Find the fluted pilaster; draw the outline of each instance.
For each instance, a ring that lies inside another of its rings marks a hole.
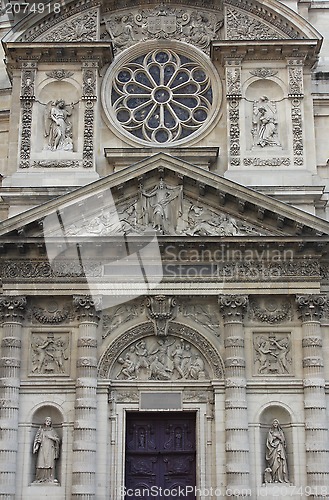
[[[244,313],[248,303],[248,297],[244,295],[225,295],[219,297],[219,304],[224,320],[224,338],[226,375],[225,380],[225,401],[226,451],[227,487],[235,491],[238,498],[238,492],[241,491],[241,497],[245,492],[246,488],[249,488],[249,454],[248,423],[246,389],[245,361],[244,344],[243,321]]]
[[[0,497],[1,500],[16,499],[16,475],[18,444],[18,423],[19,401],[20,378],[22,325],[26,304],[26,297],[12,297],[4,296],[0,298],[0,306],[3,325],[3,336],[1,344],[0,375],[1,379],[0,396],[1,403],[0,408]]]
[[[302,321],[302,330],[303,334],[302,345],[303,359],[305,426],[306,466],[307,470],[307,484],[313,489],[310,498],[322,498],[329,497],[329,447],[324,372],[324,364],[322,348],[322,338],[320,322],[327,299],[324,295],[303,295],[296,298]]]
[[[95,499],[96,493],[96,432],[97,410],[97,326],[99,318],[96,308],[95,300],[88,296],[74,296],[74,303],[80,323],[79,328],[79,336],[77,346],[77,371],[73,450],[72,489],[72,499],[87,500]]]

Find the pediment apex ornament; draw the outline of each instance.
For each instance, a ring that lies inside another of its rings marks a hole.
[[[106,14],[103,19],[107,35],[113,44],[114,50],[117,53],[141,41],[154,40],[165,40],[172,39],[184,42],[194,45],[209,54],[211,40],[220,38],[220,31],[224,24],[223,12],[218,12],[210,11],[203,9],[196,10],[191,8],[176,8],[162,4],[154,8],[142,9],[137,11],[125,10],[112,14]]]
[[[170,321],[176,317],[176,300],[174,297],[170,297],[163,295],[158,295],[156,296],[147,298],[146,301],[147,314],[151,320],[154,324],[155,334],[158,336],[164,336],[168,335],[168,325]]]

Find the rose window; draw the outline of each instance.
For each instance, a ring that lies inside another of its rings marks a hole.
[[[202,130],[214,112],[214,95],[212,81],[208,71],[198,61],[172,50],[166,49],[154,50],[121,65],[113,74],[110,96],[107,91],[105,99],[108,109],[110,104],[112,121],[127,134],[132,136],[140,142],[150,144],[166,145],[189,138],[198,131]]]

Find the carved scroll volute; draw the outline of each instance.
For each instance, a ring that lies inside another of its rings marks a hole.
[[[23,319],[27,301],[25,296],[2,296],[0,299],[0,305],[1,315],[4,322],[11,321],[16,321],[21,322]]]
[[[73,296],[73,303],[75,307],[76,311],[77,317],[80,321],[91,321],[96,323],[99,321],[100,317],[99,309],[101,308],[101,297],[92,297],[87,295],[85,296]]]
[[[248,304],[248,295],[223,295],[219,297],[219,303],[220,309],[226,322],[242,322],[244,317],[245,312]]]
[[[324,295],[301,295],[296,297],[297,306],[300,312],[300,316],[303,322],[319,322],[323,314],[324,308],[328,301],[327,297]]]
[[[174,297],[170,297],[162,295],[152,297],[148,297],[146,301],[147,313],[150,319],[153,321],[155,329],[155,334],[160,336],[164,336],[168,334],[168,325],[171,320],[175,318],[176,314],[176,301]]]

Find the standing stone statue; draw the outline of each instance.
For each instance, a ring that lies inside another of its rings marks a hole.
[[[48,139],[48,144],[46,149],[53,151],[63,150],[66,151],[73,151],[72,134],[72,125],[68,118],[72,113],[73,105],[67,105],[63,99],[59,99],[53,102],[51,101],[47,104],[44,117],[45,125],[45,135]]]
[[[254,103],[253,116],[253,124],[252,133],[254,142],[254,146],[260,146],[263,148],[267,146],[281,146],[278,137],[278,120],[275,102],[270,101],[267,96],[262,96],[259,101]]]
[[[284,483],[289,483],[287,462],[286,443],[284,433],[277,419],[274,419],[271,427],[268,433],[266,443],[266,460],[267,466],[265,470],[265,482]]]
[[[36,434],[33,445],[33,453],[37,453],[36,473],[34,483],[58,483],[57,479],[55,479],[55,462],[59,456],[60,439],[58,435],[52,427],[52,421],[50,417],[46,417],[44,423],[39,429]]]

